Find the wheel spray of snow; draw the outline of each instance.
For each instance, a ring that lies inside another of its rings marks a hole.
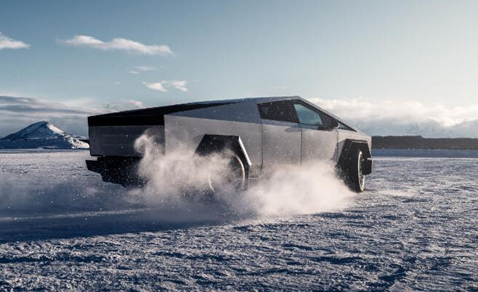
[[[298,214],[309,214],[319,212],[336,210],[346,207],[351,203],[353,194],[336,176],[333,165],[322,162],[304,165],[281,167],[269,172],[257,182],[250,185],[247,190],[240,192],[234,192],[224,188],[214,194],[216,200],[227,205],[228,210],[239,215],[268,216],[278,216]],[[154,137],[144,134],[135,141],[135,149],[143,155],[139,168],[139,175],[147,181],[145,188],[139,191],[142,198],[151,203],[183,203],[191,198],[204,196],[203,192],[197,190],[207,189],[208,179],[214,180],[216,185],[221,182],[227,169],[227,153],[222,153],[205,156],[194,155],[194,150],[186,145],[177,142],[177,148],[165,154],[162,148],[155,141]]]

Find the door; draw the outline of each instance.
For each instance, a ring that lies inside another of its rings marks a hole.
[[[299,100],[295,100],[294,105],[299,121],[302,133],[301,138],[301,163],[306,163],[321,160],[330,160],[335,158],[338,138],[338,132],[335,126],[334,119],[311,105]]]
[[[285,101],[270,102],[258,104],[258,106],[262,121],[263,161],[263,167],[280,164],[301,164],[301,131],[293,103],[290,99]]]

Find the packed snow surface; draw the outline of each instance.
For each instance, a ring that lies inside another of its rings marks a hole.
[[[278,173],[277,181],[262,184],[251,193],[237,194],[235,200],[223,200],[190,196],[172,199],[147,190],[128,189],[102,182],[100,176],[85,169],[84,160],[89,158],[87,151],[53,152],[0,153],[0,291],[79,291],[238,290],[304,291],[308,290],[397,291],[435,290],[478,291],[478,160],[473,158],[444,158],[380,157],[375,159],[373,175],[367,177],[367,190],[361,194],[352,194],[331,179],[327,169],[311,168],[309,176],[291,172],[291,178]]]
[[[23,129],[17,132],[0,139],[0,149],[33,149],[38,148],[61,149],[85,149],[90,148],[88,144],[79,140],[75,137],[66,133],[47,121],[42,121],[30,125]]]

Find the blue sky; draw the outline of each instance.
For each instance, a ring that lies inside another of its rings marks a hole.
[[[69,106],[93,109],[119,109],[135,106],[152,106],[200,100],[253,96],[296,95],[324,100],[349,101],[358,99],[372,104],[417,102],[424,106],[452,108],[477,104],[478,50],[478,1],[205,1],[15,1],[1,0],[0,8],[0,95],[28,97]],[[477,112],[468,113],[467,120],[471,120]]]

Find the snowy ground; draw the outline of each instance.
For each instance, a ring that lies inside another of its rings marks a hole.
[[[327,185],[316,187],[316,194],[328,208],[321,209],[312,198],[289,190],[281,195],[281,200],[299,198],[304,208],[272,205],[273,200],[260,201],[262,208],[254,208],[255,200],[243,201],[240,208],[229,203],[187,199],[175,202],[152,199],[153,195],[104,183],[97,175],[86,171],[84,164],[89,152],[78,152],[0,153],[0,291],[43,290],[125,291],[178,290],[387,290],[393,291],[426,290],[478,291],[478,158],[436,158],[376,157],[373,176],[368,177],[367,192],[353,196],[327,181]],[[262,212],[272,208],[275,212]],[[262,188],[265,196],[271,196]]]

